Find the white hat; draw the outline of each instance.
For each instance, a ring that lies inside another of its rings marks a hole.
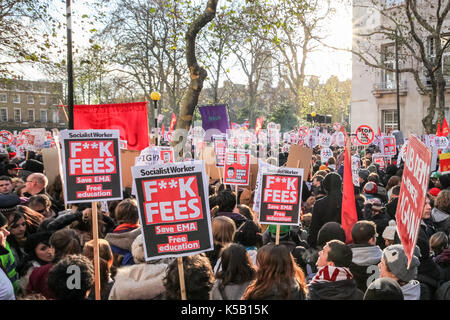
[[[396,230],[397,228],[395,220],[390,220],[389,222],[389,226],[387,226],[383,232],[382,237],[385,239],[393,241],[395,237]]]

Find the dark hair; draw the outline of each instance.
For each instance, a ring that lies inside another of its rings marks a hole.
[[[50,244],[55,250],[55,254],[53,262],[55,263],[59,261],[63,257],[66,255],[75,254],[81,254],[81,242],[78,234],[75,230],[71,229],[63,229],[55,232],[50,238]]]
[[[370,239],[374,238],[376,234],[376,224],[372,221],[365,220],[361,220],[361,221],[356,222],[352,228],[351,232],[352,238],[355,244],[366,244],[368,243]]]
[[[222,212],[232,212],[234,208],[236,205],[236,197],[234,193],[228,190],[224,190],[219,192],[216,197],[216,204],[220,205],[219,206],[219,211]]]
[[[373,182],[378,185],[379,183],[379,175],[377,173],[373,172],[374,173],[370,173],[367,179],[369,182]]]
[[[88,292],[94,284],[94,269],[91,261],[80,253],[75,255],[67,255],[54,265],[50,271],[48,277],[48,287],[52,292],[56,300],[84,300],[86,297]],[[79,276],[78,286],[69,286],[71,279],[69,278],[73,277],[73,266],[77,267],[76,271]]]
[[[247,288],[242,298],[244,300],[263,299],[272,294],[274,288],[279,293],[277,298],[284,299],[290,299],[292,284],[293,279],[306,295],[307,290],[305,276],[301,268],[296,263],[289,249],[284,245],[277,245],[273,243],[269,243],[259,249],[257,255],[257,263],[258,267],[255,279]]]
[[[401,183],[401,178],[397,176],[391,176],[388,181],[386,187],[386,191],[388,191],[392,188],[400,183]]]
[[[107,202],[108,207],[109,217],[115,220],[116,220],[115,214],[115,210],[117,206],[122,200],[112,200]]]
[[[259,247],[262,243],[262,239],[261,230],[255,222],[251,220],[246,220],[236,231],[234,237],[234,242],[241,244],[246,247],[255,246]]]
[[[32,206],[36,204],[39,204],[47,208],[51,206],[51,201],[49,197],[47,195],[43,194],[38,194],[31,196],[27,205],[30,206],[30,205]]]
[[[347,246],[344,242],[337,240],[332,240],[326,243],[329,246],[330,250],[328,253],[328,261],[330,261],[334,262],[335,266],[340,267],[349,267],[352,261],[353,255],[351,248]]]
[[[249,220],[254,220],[254,216],[253,212],[249,206],[243,204],[239,204],[236,206],[238,209],[240,214],[247,218]]]
[[[138,222],[139,218],[138,209],[136,200],[129,198],[122,200],[117,206],[115,210],[115,217],[118,224],[128,223],[135,224]]]
[[[239,244],[231,244],[224,249],[221,255],[221,263],[222,269],[216,274],[216,278],[221,280],[219,287],[222,289],[229,284],[242,284],[248,281],[253,280],[255,276],[256,270],[250,259],[249,255],[243,246]]]
[[[0,175],[0,180],[6,180],[10,182],[11,184],[12,182],[12,178],[8,176],[4,175],[2,175],[1,177]]]
[[[196,255],[182,257],[186,292],[186,298],[189,300],[209,300],[210,294],[214,281],[214,274],[209,259],[203,254],[198,254]],[[181,300],[181,292],[180,288],[178,267],[177,263],[178,259],[174,259],[169,265],[166,272],[166,275],[163,280],[164,287],[166,288],[165,296],[167,300]]]
[[[392,187],[392,194],[395,195],[399,195],[400,193],[401,186],[400,185],[396,185]]]
[[[0,214],[0,228],[1,228],[6,225],[8,224],[8,220],[7,219],[1,212]]]
[[[26,206],[18,205],[17,206],[16,211],[17,211],[23,214],[25,219],[27,223],[28,230],[31,234],[32,233],[36,232],[45,218],[43,215],[36,211]]]

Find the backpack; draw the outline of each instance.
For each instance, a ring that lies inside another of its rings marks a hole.
[[[447,282],[442,283],[436,291],[434,295],[434,299],[437,300],[450,300],[450,281],[445,281]]]

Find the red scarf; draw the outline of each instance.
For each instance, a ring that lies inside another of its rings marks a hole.
[[[353,278],[353,276],[349,269],[345,267],[324,266],[324,267],[319,268],[316,274],[312,280],[311,280],[310,284],[315,283],[331,282],[345,280],[349,280]]]
[[[122,224],[121,224],[115,228],[113,232],[116,233],[120,232],[133,230],[139,227],[139,224],[135,224],[126,223]]]

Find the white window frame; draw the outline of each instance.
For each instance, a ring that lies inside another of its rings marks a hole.
[[[21,102],[20,94],[13,94],[13,103],[16,104],[20,104]],[[14,98],[18,97],[18,100],[17,100]]]
[[[40,96],[39,99],[39,104],[41,105],[45,105],[47,104],[47,100],[46,98],[48,97],[44,96]],[[44,99],[44,103],[42,103],[42,99]]]
[[[397,115],[397,110],[392,109],[388,109],[386,110],[382,110],[382,127],[384,131],[386,134],[389,132],[388,128],[392,130],[397,130],[398,126],[397,118],[396,120],[395,117],[396,113]],[[392,114],[392,118],[393,118],[392,122],[386,122],[386,116],[388,113]]]
[[[27,110],[28,122],[35,122],[35,109],[29,109]],[[30,117],[30,111],[34,112],[33,113],[33,116],[31,120]]]
[[[0,97],[5,97],[5,98],[4,100],[0,98],[0,103],[7,103],[8,101],[8,97],[7,93],[0,93]]]
[[[40,122],[43,123],[47,123],[48,121],[48,110],[46,109],[41,109],[39,110],[40,114]],[[42,118],[43,111],[45,111],[45,122]]]
[[[20,108],[14,108],[14,121],[17,122],[22,122],[22,111],[21,113],[22,109]],[[19,120],[16,119],[16,110],[19,110]]]
[[[59,121],[59,119],[58,110],[53,110],[53,115],[52,117],[53,123],[58,123]]]
[[[0,108],[0,121],[6,121],[4,122],[8,121],[8,109],[9,108],[4,107]],[[2,119],[2,116],[1,111],[4,110],[5,110],[5,119]]]
[[[34,104],[34,96],[32,95],[27,95],[27,104]]]

